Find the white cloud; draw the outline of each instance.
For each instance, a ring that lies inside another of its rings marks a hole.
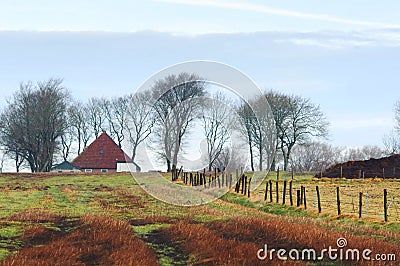
[[[323,32],[309,32],[299,33],[293,32],[275,38],[274,42],[279,43],[291,43],[300,46],[313,46],[328,49],[341,49],[351,47],[400,47],[400,31],[393,29],[390,30],[386,29],[375,29],[373,30],[369,30],[346,32],[337,31]]]
[[[331,122],[331,127],[337,129],[364,129],[368,128],[387,127],[391,127],[393,122],[391,118],[383,118],[379,117],[373,118],[353,118],[349,117],[351,118],[344,118],[333,120]]]
[[[230,9],[245,11],[249,11],[267,14],[284,16],[305,19],[315,20],[351,25],[364,26],[374,28],[400,28],[400,24],[393,24],[360,20],[349,19],[337,17],[332,15],[324,14],[319,14],[307,13],[289,10],[285,9],[273,8],[267,6],[242,2],[222,1],[198,0],[155,0],[156,2],[160,2],[189,5],[204,6],[219,8]]]

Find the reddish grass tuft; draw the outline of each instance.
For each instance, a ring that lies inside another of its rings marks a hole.
[[[247,242],[243,242],[233,239],[226,239],[217,235],[215,232],[199,224],[192,224],[185,222],[178,222],[170,227],[161,230],[164,236],[167,241],[172,241],[178,244],[179,248],[194,255],[196,259],[192,264],[199,265],[276,265],[280,262],[275,259],[272,261],[268,260],[262,261],[257,258],[257,252],[262,246]],[[290,265],[302,265],[302,262],[287,261],[285,264]]]
[[[33,222],[42,223],[47,222],[58,223],[62,221],[65,217],[60,215],[46,212],[36,209],[30,209],[26,210],[10,216],[9,218],[8,216],[8,220],[24,222]]]
[[[34,225],[26,228],[23,233],[21,237],[21,240],[23,240],[26,246],[32,246],[42,244],[44,244],[54,239],[60,235],[61,233],[53,229],[47,228],[43,226],[39,225]]]
[[[134,236],[130,226],[127,222],[106,217],[86,214],[81,219],[79,228],[62,237],[57,238],[42,246],[24,248],[15,255],[7,257],[2,263],[2,265],[158,265],[157,259],[151,249],[141,240]],[[33,230],[28,230],[27,237],[40,237],[41,234],[47,234],[46,230],[37,228],[42,232],[35,233],[31,231]]]
[[[296,249],[312,248],[319,251],[330,246],[337,248],[336,243],[338,238],[345,237],[348,244],[347,248],[356,248],[361,251],[365,249],[370,249],[374,252],[371,254],[386,254],[391,253],[396,254],[400,254],[400,246],[386,241],[374,238],[358,236],[347,232],[341,232],[334,230],[329,230],[314,225],[299,223],[292,223],[281,218],[271,218],[266,219],[256,218],[237,218],[227,221],[219,221],[210,223],[207,227],[220,237],[247,243],[254,243],[260,246],[267,244],[272,248],[278,249],[283,248],[287,250]],[[387,265],[393,265],[393,262],[387,262]],[[365,264],[361,257],[360,264]]]

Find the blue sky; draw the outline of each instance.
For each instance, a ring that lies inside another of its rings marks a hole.
[[[261,88],[302,95],[319,104],[331,122],[331,144],[344,146],[381,145],[383,135],[391,130],[393,123],[393,105],[400,96],[399,88],[400,80],[400,3],[396,1],[264,1],[210,1],[188,0],[132,1],[91,1],[87,0],[55,1],[0,0],[0,106],[4,106],[6,100],[22,81],[47,79],[51,77],[61,77],[74,96],[83,100],[93,96],[113,96],[132,92],[151,75],[165,67],[188,60],[213,60],[229,64],[241,70],[253,78]]]

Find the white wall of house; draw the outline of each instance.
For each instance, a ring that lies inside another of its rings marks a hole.
[[[82,172],[81,170],[75,169],[71,170],[73,169],[61,169],[63,170],[57,169],[53,169],[49,172],[56,172],[63,173],[74,172],[79,173],[77,172]]]
[[[134,163],[118,162],[117,163],[117,172],[136,172],[136,165]]]

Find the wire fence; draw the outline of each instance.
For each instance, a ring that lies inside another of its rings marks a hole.
[[[400,221],[400,179],[362,178],[358,179],[330,178],[303,178],[295,179],[300,175],[293,172],[277,172],[276,180],[266,179],[256,190],[253,183],[261,177],[244,173],[243,169],[228,170],[219,172],[217,169],[210,171],[205,170],[196,172],[184,171],[182,166],[180,169],[175,169],[172,173],[172,181],[181,183],[191,186],[218,187],[228,187],[235,192],[266,203],[282,204],[308,210],[322,215],[326,214],[330,215],[347,216],[357,218],[378,220],[379,221]]]
[[[342,180],[333,180],[329,181],[323,180],[315,180],[307,182],[298,182],[294,180],[276,181],[269,180],[256,191],[256,196],[267,202],[274,203],[278,203],[310,210],[316,213],[337,215],[344,216],[352,216],[356,218],[365,218],[383,221],[391,221],[395,222],[400,221],[400,182],[396,181],[379,181],[375,182],[372,180],[354,181],[346,182]]]

